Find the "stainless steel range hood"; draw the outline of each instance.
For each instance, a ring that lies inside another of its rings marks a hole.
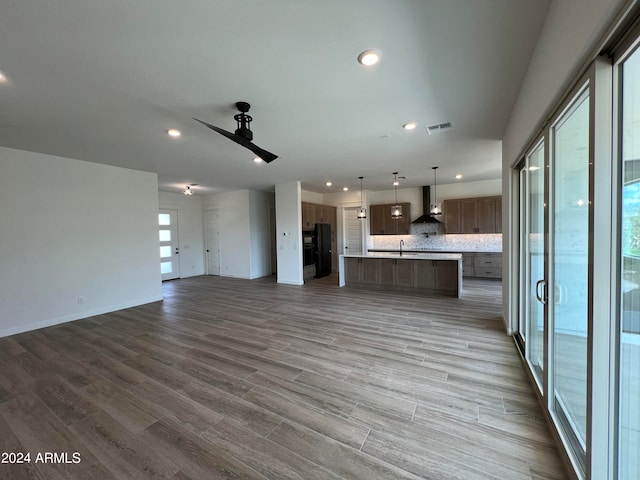
[[[442,222],[437,218],[442,216],[441,214],[435,216],[430,213],[430,186],[423,186],[423,214],[411,223],[417,224],[418,223],[426,223],[439,224]]]

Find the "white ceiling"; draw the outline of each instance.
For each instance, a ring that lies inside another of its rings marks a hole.
[[[501,177],[501,139],[548,8],[549,0],[320,0],[4,0],[0,8],[0,69],[10,80],[0,86],[0,145],[158,173],[162,190],[179,191],[188,183],[200,184],[200,193],[242,189],[273,190],[273,185],[300,179],[305,189],[318,192],[339,191],[344,184],[358,189],[361,174],[368,190],[389,190],[394,170],[407,177],[401,186],[408,187],[433,183],[432,166],[439,166],[437,183],[451,183],[456,172],[464,174],[463,182]],[[196,117],[230,131],[235,130],[235,101],[250,102],[255,144],[282,157],[269,164],[255,164],[249,151],[190,119]],[[382,63],[368,69],[356,63],[358,54],[369,47],[382,51]],[[427,136],[424,126],[448,121],[454,122],[453,131]],[[184,134],[177,140],[166,136],[167,128],[179,128]],[[411,133],[401,128],[409,120],[420,125]],[[333,179],[331,190],[323,184]]]

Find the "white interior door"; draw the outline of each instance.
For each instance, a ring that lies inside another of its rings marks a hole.
[[[178,233],[177,210],[165,209],[160,209],[158,218],[159,224],[160,263],[161,276],[163,281],[179,278],[180,274],[179,252]]]
[[[357,255],[363,253],[363,245],[362,230],[363,220],[360,220],[356,217],[359,211],[359,207],[348,207],[343,209],[343,227],[344,237],[343,241],[344,249],[344,254],[353,254]]]
[[[206,246],[207,270],[207,274],[212,275],[220,275],[220,261],[219,238],[219,218],[217,209],[205,212],[205,224]]]

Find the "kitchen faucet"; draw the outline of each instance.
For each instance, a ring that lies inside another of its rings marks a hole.
[[[404,245],[404,241],[402,238],[399,243],[400,248],[400,252],[399,255],[402,256],[402,248]]]

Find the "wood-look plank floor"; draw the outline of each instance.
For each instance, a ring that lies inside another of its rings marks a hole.
[[[512,341],[503,333],[499,282],[466,280],[463,299],[338,288],[334,276],[301,286],[278,285],[273,278],[252,281],[204,276],[163,283],[164,301],[0,339],[0,441],[3,452],[31,452],[32,464],[0,464],[0,478],[103,479],[171,478],[176,479],[301,479],[562,480],[567,476]],[[80,453],[81,463],[34,463],[37,452]]]

